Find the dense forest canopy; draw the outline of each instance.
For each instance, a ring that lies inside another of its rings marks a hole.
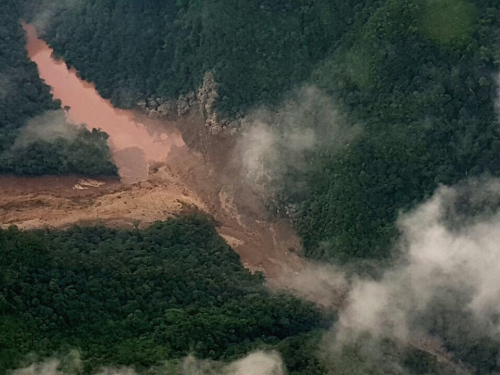
[[[241,265],[239,258],[217,233],[207,219],[194,215],[156,223],[147,229],[118,230],[101,227],[74,227],[66,231],[52,230],[22,231],[15,227],[0,230],[0,373],[46,358],[63,358],[77,351],[82,363],[77,373],[93,373],[103,366],[130,366],[139,371],[160,371],[166,360],[174,364],[189,354],[202,358],[226,361],[235,360],[254,350],[274,350],[280,353],[290,374],[326,374],[330,368],[341,374],[352,374],[352,368],[370,368],[371,373],[400,374],[394,369],[400,364],[412,374],[452,374],[453,366],[438,363],[434,357],[410,346],[401,348],[389,341],[384,341],[380,364],[363,364],[363,358],[366,354],[358,343],[346,347],[339,358],[321,358],[322,334],[336,318],[331,313],[289,296],[269,292],[264,286],[262,274],[252,274]]]
[[[131,108],[151,97],[174,99],[197,89],[207,72],[212,72],[218,88],[217,111],[227,119],[241,118],[262,107],[276,112],[295,90],[311,85],[336,104],[339,126],[349,130],[362,128],[341,151],[327,137],[302,155],[301,168],[289,168],[270,208],[292,216],[308,257],[329,262],[380,265],[397,259],[398,217],[428,199],[441,184],[451,185],[469,178],[500,175],[500,142],[496,103],[500,42],[500,4],[493,0],[273,0],[204,1],[102,0],[52,1],[26,0],[0,3],[0,137],[0,172],[24,174],[115,174],[117,169],[110,163],[105,133],[82,130],[74,141],[36,142],[23,149],[12,147],[28,119],[59,107],[26,55],[24,33],[17,20],[23,15],[36,22],[57,55],[76,68],[83,79],[94,82],[99,93],[118,107]],[[142,372],[166,360],[178,360],[189,354],[221,361],[231,361],[255,349],[278,350],[291,374],[417,374],[498,373],[500,347],[495,338],[484,338],[470,325],[463,294],[445,289],[419,317],[431,334],[441,337],[443,348],[453,354],[452,360],[439,360],[412,344],[404,346],[384,339],[375,347],[364,346],[371,338],[360,337],[334,356],[323,358],[324,330],[334,319],[315,307],[288,296],[271,294],[262,286],[263,276],[250,274],[205,218],[189,217],[157,223],[147,230],[120,230],[97,227],[23,232],[14,227],[0,230],[0,373],[22,365],[28,353],[43,358],[77,349],[81,354],[86,374],[104,365],[128,365]],[[320,133],[322,123],[314,106],[306,129]]]
[[[61,104],[53,99],[48,86],[39,78],[37,69],[35,64],[29,60],[26,49],[26,38],[25,33],[19,21],[22,17],[21,4],[15,1],[2,1],[0,7],[0,173],[25,175],[60,174],[105,175],[117,175],[117,169],[110,160],[109,149],[106,142],[107,135],[98,130],[91,132],[82,128],[80,132],[71,139],[60,138],[55,142],[49,142],[42,140],[35,140],[21,148],[14,147],[21,130],[29,120],[46,112],[61,109]]]
[[[167,360],[193,354],[206,358],[219,359],[225,355],[242,353],[237,347],[257,346],[256,341],[272,346],[287,338],[293,338],[325,326],[327,318],[311,305],[287,296],[270,295],[262,285],[262,275],[249,273],[241,264],[238,256],[216,233],[212,225],[202,217],[186,217],[155,224],[146,230],[118,230],[101,227],[75,228],[65,231],[41,231],[23,232],[14,227],[0,231],[0,331],[0,373],[19,366],[26,355],[35,354],[43,358],[65,350],[78,349],[85,364],[85,371],[92,371],[103,365],[131,365],[147,368]]]
[[[118,106],[129,107],[150,96],[171,98],[195,89],[199,86],[206,71],[213,70],[220,89],[219,109],[229,115],[235,115],[257,104],[277,103],[281,94],[295,84],[308,78],[316,63],[323,58],[362,7],[361,5],[348,5],[344,0],[326,1],[220,1],[206,2],[195,0],[158,2],[152,1],[72,1],[69,8],[61,10],[50,22],[45,35],[56,52],[72,65],[77,66],[82,77],[93,81],[101,94]]]
[[[495,2],[437,1],[422,2],[389,0],[370,15],[368,20],[345,35],[342,44],[313,76],[316,83],[337,97],[347,108],[348,112],[365,126],[365,136],[344,155],[329,157],[327,149],[312,157],[314,166],[308,177],[309,189],[297,202],[304,209],[297,226],[305,239],[310,256],[324,259],[375,256],[387,256],[388,244],[397,232],[393,224],[400,210],[407,210],[431,195],[439,184],[453,184],[465,178],[486,174],[498,176],[499,135],[495,105],[496,95],[497,44],[499,7]],[[440,23],[435,19],[440,15],[449,21]],[[452,33],[453,22],[460,31]],[[318,243],[330,242],[320,249]]]
[[[190,0],[170,2],[105,0],[77,2],[58,10],[46,28],[45,37],[58,54],[78,69],[82,77],[95,82],[99,92],[118,106],[129,107],[148,97],[174,98],[198,87],[207,71],[213,71],[219,90],[218,111],[227,117],[242,116],[249,110],[264,105],[273,109],[293,89],[305,83],[314,84],[335,100],[348,128],[361,123],[364,130],[353,146],[339,154],[326,144],[308,154],[308,169],[290,173],[287,189],[280,192],[280,205],[293,206],[298,213],[294,215],[298,231],[303,238],[307,255],[316,259],[347,261],[363,258],[387,258],[397,231],[394,225],[399,211],[409,209],[430,196],[439,184],[451,184],[471,176],[499,174],[500,141],[495,107],[500,5],[494,0],[372,0],[356,1],[290,0],[257,2],[220,0],[209,2]],[[302,181],[300,189],[293,188],[297,181]]]

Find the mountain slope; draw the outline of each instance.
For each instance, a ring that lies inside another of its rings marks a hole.
[[[22,15],[21,4],[13,1],[3,1],[0,5],[0,73],[0,173],[27,175],[55,174],[116,175],[116,168],[110,160],[109,148],[106,143],[106,134],[99,131],[90,132],[82,129],[71,139],[61,138],[54,142],[40,139],[36,139],[19,148],[16,142],[22,129],[30,120],[43,118],[47,126],[55,118],[38,117],[59,109],[61,113],[57,120],[64,122],[60,103],[53,100],[49,87],[39,78],[36,66],[27,56],[25,33],[20,23]]]

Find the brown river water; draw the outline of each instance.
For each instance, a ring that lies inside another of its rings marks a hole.
[[[137,112],[114,108],[110,101],[103,99],[92,84],[79,78],[75,69],[68,69],[64,61],[52,58],[52,49],[38,37],[34,27],[24,24],[27,35],[27,49],[29,57],[37,64],[40,76],[51,88],[54,97],[70,109],[66,113],[68,121],[75,124],[85,124],[89,129],[98,128],[106,132],[113,159],[118,168],[122,183],[112,179],[83,180],[78,177],[0,178],[0,226],[16,225],[25,229],[49,227],[64,228],[76,224],[89,224],[97,222],[119,227],[146,226],[156,221],[194,210],[209,215],[218,223],[217,232],[239,253],[243,265],[252,271],[263,271],[277,286],[285,273],[298,271],[305,262],[299,257],[300,241],[287,220],[277,219],[270,221],[266,208],[259,196],[241,177],[226,166],[233,161],[221,158],[214,162],[185,145],[177,126],[187,125],[186,139],[190,139],[198,125],[203,129],[204,122],[197,123],[192,117],[176,123],[150,118]],[[206,149],[219,156],[222,143],[207,143]]]
[[[117,109],[109,101],[102,98],[92,84],[80,79],[75,69],[68,69],[64,61],[52,58],[52,49],[42,40],[37,35],[35,28],[28,24],[22,24],[27,34],[27,48],[30,59],[37,64],[40,76],[52,89],[53,96],[61,101],[62,105],[70,108],[67,114],[68,121],[77,124],[84,124],[89,130],[96,128],[105,131],[109,136],[108,142],[112,152],[113,159],[118,168],[120,177],[123,182],[130,183],[147,180],[149,163],[165,161],[172,147],[182,147],[184,143],[179,132],[167,122],[162,122],[140,116],[133,111]]]

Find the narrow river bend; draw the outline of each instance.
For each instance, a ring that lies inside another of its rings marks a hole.
[[[114,162],[118,168],[120,177],[123,182],[130,183],[147,180],[149,163],[164,161],[167,157],[172,147],[180,147],[184,145],[181,135],[174,127],[166,122],[161,122],[145,118],[139,120],[137,115],[133,111],[117,109],[107,100],[103,99],[96,90],[94,85],[80,79],[74,69],[68,69],[64,61],[52,59],[52,49],[42,40],[37,35],[35,28],[28,24],[22,24],[27,34],[27,49],[30,59],[37,64],[40,77],[51,87],[53,96],[61,101],[63,106],[70,108],[67,114],[68,121],[75,124],[84,124],[89,130],[96,128],[105,131],[109,136],[109,144]]]
[[[5,181],[4,195],[0,197],[0,225],[17,225],[24,228],[52,227],[65,228],[73,224],[87,224],[98,222],[114,226],[130,226],[132,222],[145,225],[188,211],[196,210],[206,214],[218,221],[217,232],[239,253],[243,265],[252,271],[262,271],[278,288],[282,275],[300,270],[305,263],[299,256],[301,244],[287,219],[267,221],[269,215],[259,195],[236,174],[227,174],[228,167],[223,163],[216,164],[203,159],[202,155],[187,147],[174,123],[152,119],[132,111],[117,109],[99,95],[93,84],[81,80],[74,69],[68,69],[64,61],[52,59],[52,49],[38,37],[34,26],[23,24],[27,37],[27,49],[30,59],[37,64],[40,77],[50,86],[54,97],[70,109],[66,113],[68,121],[75,124],[85,124],[89,129],[98,128],[106,132],[113,159],[118,168],[122,183],[107,183],[94,189],[73,191],[75,181],[68,184],[61,181],[38,183],[34,180],[25,181],[23,186],[11,181]],[[209,144],[214,153],[219,152],[220,144]],[[193,129],[195,123],[188,123]]]

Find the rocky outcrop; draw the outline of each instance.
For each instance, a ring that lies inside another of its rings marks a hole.
[[[229,120],[221,118],[216,110],[216,104],[219,98],[218,89],[218,85],[215,80],[213,72],[210,71],[205,73],[202,85],[198,88],[197,92],[191,92],[185,95],[181,95],[177,100],[167,99],[159,97],[152,97],[137,103],[138,107],[145,111],[150,117],[157,118],[165,118],[171,120],[175,120],[185,116],[196,114],[203,117],[206,129],[210,134],[215,135],[228,131],[230,134],[234,134],[240,126],[241,120]]]

